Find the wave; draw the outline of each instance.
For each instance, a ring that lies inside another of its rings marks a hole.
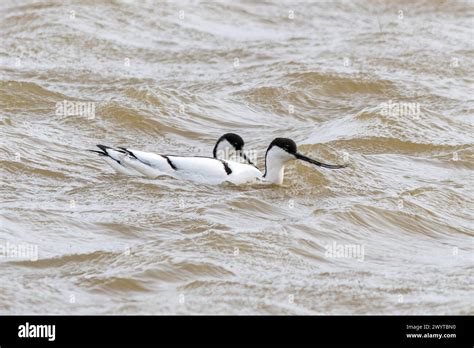
[[[33,261],[34,260],[18,261],[10,261],[10,263],[20,266],[32,268],[54,268],[66,266],[73,266],[81,263],[98,262],[102,262],[107,260],[111,261],[110,260],[121,254],[116,252],[100,251],[95,251],[93,252],[77,254],[68,254],[62,255],[58,257],[48,258],[44,258]]]
[[[326,142],[345,139],[363,139],[372,138],[379,139],[384,138],[397,140],[399,145],[408,143],[424,145],[455,147],[465,147],[472,144],[472,138],[470,134],[470,130],[460,123],[433,111],[424,108],[420,108],[421,113],[414,115],[402,115],[398,114],[390,115],[384,115],[383,111],[384,105],[378,105],[373,107],[362,110],[356,114],[350,115],[334,120],[328,121],[319,126],[310,138],[308,142]]]

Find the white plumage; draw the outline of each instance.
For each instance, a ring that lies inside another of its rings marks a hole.
[[[201,183],[212,184],[219,184],[225,182],[230,182],[238,185],[253,182],[267,182],[277,184],[282,184],[284,177],[284,168],[288,162],[298,159],[319,166],[332,169],[344,168],[348,165],[331,165],[322,163],[298,153],[296,145],[291,139],[281,138],[274,139],[267,149],[265,157],[265,173],[263,174],[243,153],[243,141],[241,137],[232,133],[228,133],[219,138],[213,151],[214,157],[185,156],[163,155],[126,148],[115,149],[102,145],[97,146],[103,151],[89,150],[99,153],[113,169],[120,173],[129,175],[138,174],[153,178],[165,175],[184,180],[189,180]],[[246,160],[249,164],[226,160],[218,158],[217,152],[232,149],[236,154]]]

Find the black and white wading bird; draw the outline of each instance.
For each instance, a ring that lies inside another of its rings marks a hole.
[[[150,164],[143,165],[139,163],[128,161],[127,155],[133,157],[131,150],[119,147],[114,148],[100,144],[96,146],[101,150],[87,150],[92,152],[97,153],[118,173],[128,175],[143,175],[152,178],[173,173],[172,167],[164,167],[161,171]],[[218,139],[213,149],[213,158],[221,161],[226,160],[232,160],[236,162],[241,161],[254,165],[244,152],[244,140],[238,135],[234,133],[226,133]],[[156,155],[152,153],[133,150],[133,154],[140,157],[145,164],[149,156],[151,156],[150,160],[154,163],[153,160],[158,156],[165,159],[169,156],[161,155]],[[178,156],[189,158],[209,158],[202,156]]]
[[[285,138],[277,138],[272,141],[267,149],[265,157],[265,172],[263,173],[251,162],[243,152],[243,141],[241,137],[232,133],[228,133],[219,138],[213,152],[214,157],[162,155],[120,147],[116,149],[102,145],[97,145],[101,151],[89,150],[98,153],[118,172],[126,174],[137,172],[151,178],[165,175],[184,180],[191,180],[197,182],[211,184],[219,184],[225,182],[230,182],[236,184],[242,184],[254,182],[266,182],[280,185],[283,183],[285,166],[292,160],[301,160],[314,165],[331,169],[338,169],[347,167],[349,165],[334,165],[322,163],[297,152],[297,145],[293,140]],[[218,158],[219,153],[230,149],[241,156],[248,163],[242,163]]]

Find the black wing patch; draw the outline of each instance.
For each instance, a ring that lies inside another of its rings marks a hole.
[[[112,157],[108,154],[107,149],[114,149],[110,147],[104,145],[98,144],[99,145],[95,145],[100,148],[103,151],[91,150],[86,150],[92,152],[97,153],[101,156],[103,156],[108,157],[116,162],[121,165],[122,165],[121,161]]]
[[[123,153],[129,154],[129,155],[138,160],[139,160],[135,155],[134,153],[129,150],[123,147],[118,147],[121,151]]]
[[[174,164],[169,158],[168,156],[162,155],[162,157],[166,159],[168,163],[173,170],[177,170],[177,168]]]
[[[232,171],[227,162],[223,160],[220,160],[223,165],[225,170],[228,176],[229,175],[233,172]]]

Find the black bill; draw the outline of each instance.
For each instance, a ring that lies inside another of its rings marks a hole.
[[[333,169],[339,169],[348,167],[348,165],[334,165],[322,163],[320,162],[305,156],[299,153],[296,153],[295,156],[297,159],[305,161],[312,164],[326,168]]]

